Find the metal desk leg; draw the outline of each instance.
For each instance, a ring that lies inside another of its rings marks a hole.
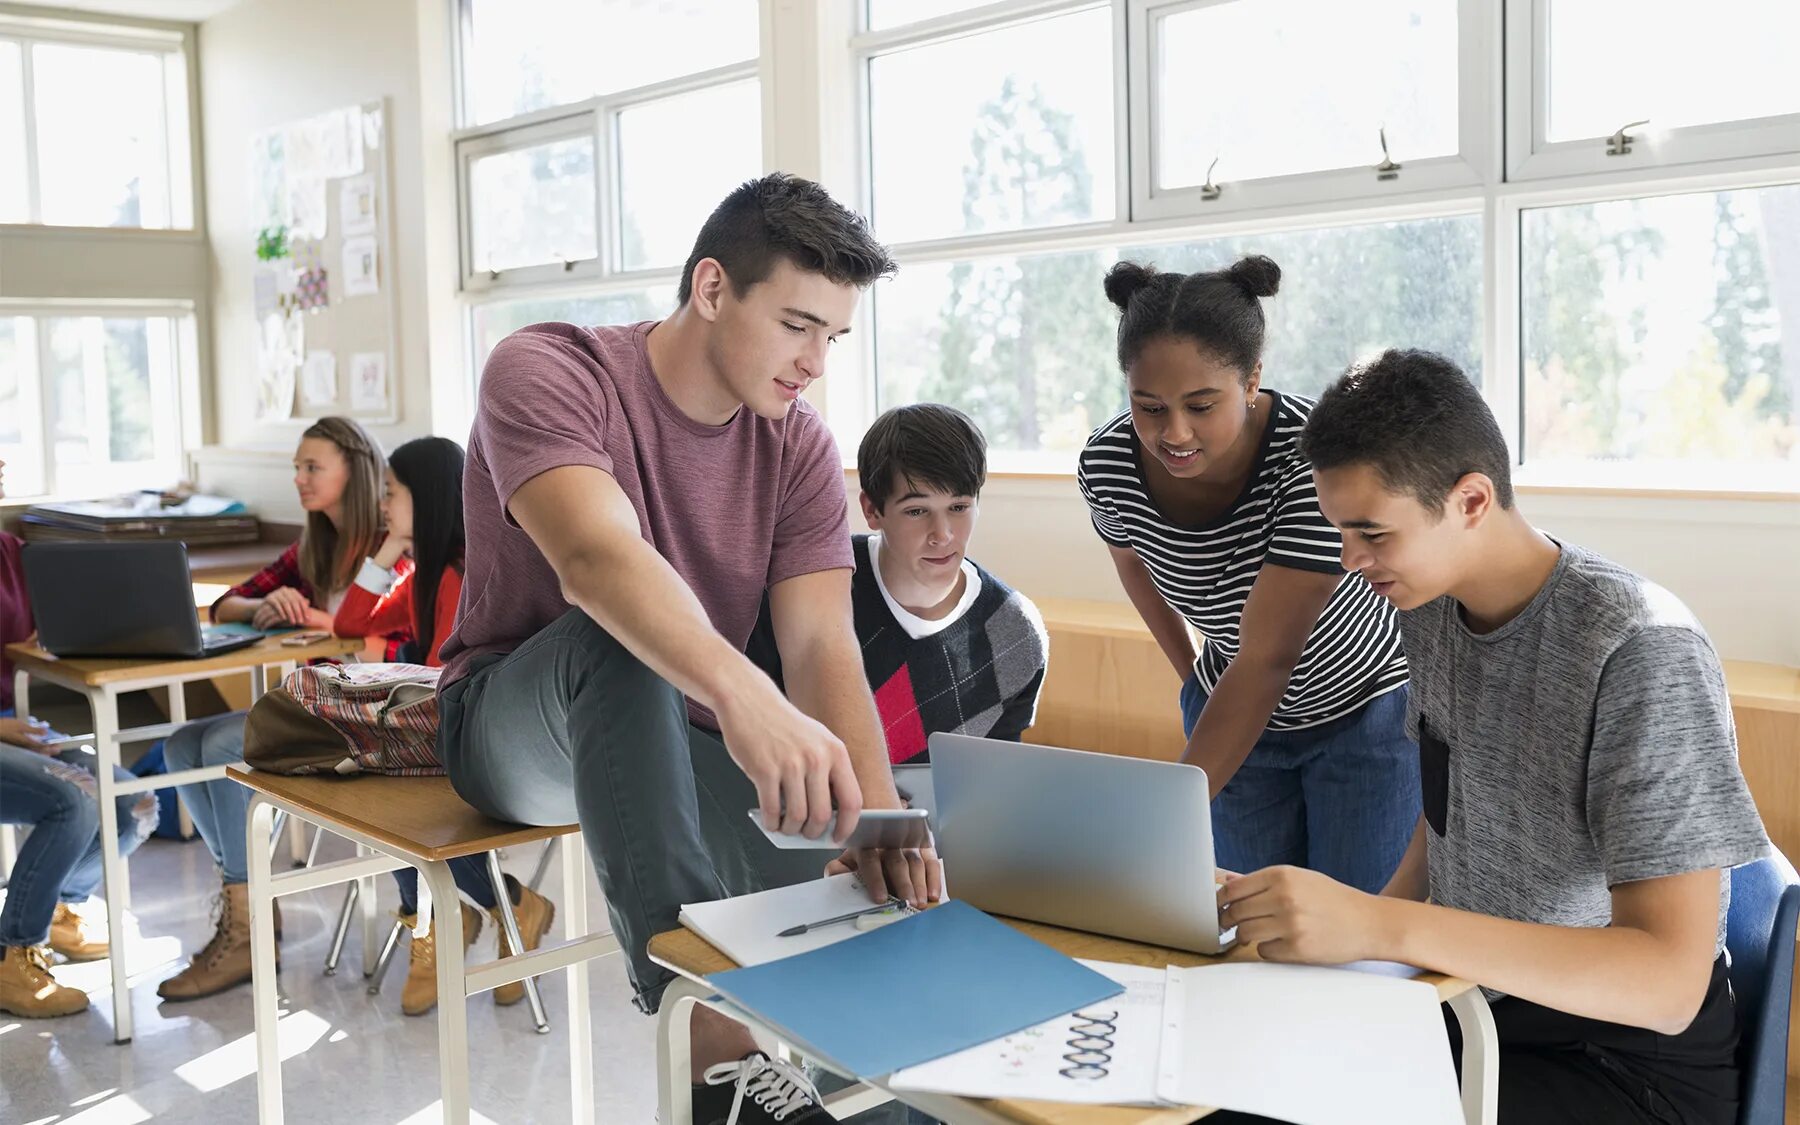
[[[567,1013],[570,1060],[572,1121],[577,1125],[593,1125],[595,1118],[595,1092],[592,1005],[590,997],[590,960],[583,959],[567,968]],[[587,894],[587,858],[583,833],[567,833],[560,838],[563,882],[563,931],[565,938],[572,940],[585,936],[589,930]]]
[[[666,987],[658,1014],[657,1054],[658,1062],[658,1120],[661,1125],[693,1125],[691,1077],[691,1024],[693,1007],[709,993],[685,978],[678,977]]]
[[[259,794],[252,797],[247,828],[248,840],[248,871],[252,942],[252,982],[259,1119],[260,1125],[283,1125],[283,1107],[278,1025],[279,1009],[273,912],[272,832],[275,807]]]
[[[463,917],[453,877],[445,862],[420,863],[421,882],[430,887],[434,901],[443,905],[433,912],[431,923],[437,951],[436,969],[438,1001],[439,1059],[443,1125],[469,1125],[471,1112],[468,1075],[468,1042]]]
[[[1466,1125],[1495,1125],[1497,1117],[1499,1052],[1496,1027],[1484,993],[1478,988],[1471,988],[1448,1001],[1457,1019],[1462,1036],[1461,1089]]]
[[[94,740],[99,759],[97,796],[99,806],[104,896],[107,904],[115,1043],[129,1043],[133,1036],[133,1022],[128,978],[125,924],[129,908],[128,865],[119,850],[114,770],[119,764],[117,697],[110,688],[101,687],[86,691],[94,723]]]
[[[489,851],[485,857],[491,887],[494,894],[504,940],[500,943],[503,957],[505,949],[510,948],[514,955],[525,953],[516,917],[497,851]],[[536,1029],[539,1034],[549,1033],[550,1027],[543,1006],[535,977],[527,977],[523,983]]]

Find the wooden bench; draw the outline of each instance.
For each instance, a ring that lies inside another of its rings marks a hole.
[[[467,1125],[470,1119],[467,1015],[465,997],[566,967],[573,1121],[592,1124],[594,1111],[591,1010],[587,963],[620,951],[610,932],[588,932],[587,861],[582,836],[577,825],[529,826],[491,820],[465,803],[444,777],[289,777],[232,765],[226,775],[253,790],[247,829],[259,1115],[260,1125],[280,1125],[283,1114],[277,1023],[279,1012],[271,903],[278,896],[362,879],[365,972],[373,972],[375,876],[405,865],[418,868],[423,888],[437,904],[459,901],[448,860],[542,840],[561,840],[563,941],[470,968],[464,964],[462,910],[438,909],[431,924],[436,927],[439,1043],[442,1119],[448,1125]],[[345,837],[357,844],[357,857],[276,874],[272,866],[272,827],[279,811]],[[522,948],[515,921],[502,914],[513,949]]]

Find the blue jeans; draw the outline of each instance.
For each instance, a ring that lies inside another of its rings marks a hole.
[[[449,859],[448,864],[458,889],[484,909],[492,910],[498,905],[487,870],[485,854]],[[402,867],[392,872],[399,889],[401,914],[416,914],[418,907],[418,871],[411,867]]]
[[[1363,891],[1379,892],[1400,863],[1421,814],[1418,748],[1404,732],[1408,685],[1374,698],[1355,712],[1319,726],[1292,731],[1265,731],[1243,764],[1211,804],[1216,865],[1241,873],[1281,864],[1310,868]],[[1184,730],[1191,735],[1208,697],[1191,675],[1180,693]]]
[[[450,779],[463,800],[494,818],[539,826],[580,822],[641,1009],[653,1013],[672,974],[648,959],[647,943],[654,934],[678,928],[679,907],[819,878],[830,853],[777,849],[756,830],[745,812],[758,804],[754,786],[732,762],[717,734],[689,723],[684,696],[580,610],[572,609],[506,655],[477,657],[466,676],[439,692],[439,749]]]
[[[208,847],[226,885],[246,883],[248,878],[246,827],[250,790],[237,782],[224,778],[216,780],[182,785],[177,789],[198,831]],[[240,711],[203,719],[185,725],[168,738],[165,747],[165,762],[169,772],[243,763],[245,712]]]
[[[92,789],[73,775],[81,770],[92,780],[99,766],[95,754],[74,749],[54,758],[19,747],[0,743],[0,823],[33,826],[10,874],[4,908],[0,908],[0,946],[13,947],[42,944],[47,938],[56,902],[83,902],[98,889],[103,876],[99,808]],[[138,793],[116,797],[118,844],[122,856],[133,852],[155,825],[154,794]],[[133,776],[121,768],[114,776],[127,781]]]

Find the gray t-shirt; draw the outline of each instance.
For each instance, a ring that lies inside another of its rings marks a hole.
[[[1470,632],[1455,601],[1446,596],[1400,616],[1412,678],[1407,731],[1420,741],[1430,892],[1438,904],[1508,919],[1571,927],[1603,927],[1611,922],[1610,888],[1620,883],[1743,864],[1766,853],[1768,840],[1739,768],[1731,709],[1720,662],[1700,624],[1675,596],[1645,579],[1579,547],[1564,545],[1556,569],[1531,603],[1513,619],[1487,635]],[[1717,942],[1723,948],[1730,881],[1721,878]]]

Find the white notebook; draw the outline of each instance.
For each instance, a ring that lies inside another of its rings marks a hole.
[[[757,965],[820,948],[862,933],[852,921],[807,931],[791,938],[778,936],[782,930],[803,923],[812,923],[874,906],[856,875],[847,873],[730,899],[682,906],[678,921],[743,966]]]
[[[1459,1094],[1435,987],[1382,972],[1253,963],[1156,970],[1089,961],[1088,966],[1128,986],[1123,996],[990,1043],[895,1073],[889,1081],[895,1089],[1084,1103],[1215,1106],[1309,1125],[1449,1125],[1462,1120]]]

